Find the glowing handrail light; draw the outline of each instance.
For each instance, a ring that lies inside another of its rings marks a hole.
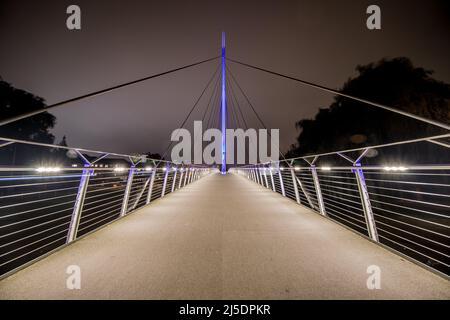
[[[61,171],[61,168],[57,167],[40,167],[36,169],[37,172],[42,173],[59,172]]]
[[[331,169],[331,167],[325,166],[321,167],[321,170],[324,171],[330,171]]]
[[[383,168],[386,171],[405,171],[409,169],[403,166],[387,166]]]

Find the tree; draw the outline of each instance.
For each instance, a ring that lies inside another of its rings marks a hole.
[[[55,137],[50,131],[56,123],[56,117],[44,111],[43,113],[11,123],[0,127],[0,137],[4,137],[53,144]],[[32,111],[45,108],[45,104],[43,99],[25,91],[15,88],[0,78],[0,119],[6,119]],[[30,162],[27,160],[32,153],[34,158],[38,158],[44,152],[43,148],[16,144],[1,148],[0,150],[0,164],[25,164]]]
[[[337,96],[329,108],[320,109],[314,119],[305,119],[297,122],[296,126],[300,131],[297,142],[288,153],[289,157],[354,148],[446,133],[446,131],[437,127],[343,97]],[[444,123],[450,123],[450,85],[431,78],[432,71],[414,67],[411,61],[407,58],[395,58],[390,60],[384,59],[378,62],[356,67],[359,74],[356,78],[347,80],[340,92],[389,106]],[[431,145],[427,150],[437,148]]]

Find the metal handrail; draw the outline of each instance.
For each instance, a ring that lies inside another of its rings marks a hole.
[[[369,149],[427,141],[450,136],[450,134],[370,147],[361,148],[248,165],[234,168],[231,171],[284,196],[366,237],[371,240],[404,256],[448,278],[450,274],[450,189],[450,164],[414,164],[390,166],[382,165],[361,165],[361,161]],[[352,164],[347,166],[339,164],[335,166],[328,163],[333,160],[327,159],[327,166],[316,165],[321,156],[337,155]],[[351,151],[363,151],[355,161],[343,153]],[[306,165],[298,165],[295,160],[304,160]],[[436,144],[449,151],[447,145]]]
[[[174,192],[215,171],[216,169],[200,165],[180,164],[165,160],[153,159],[148,157],[61,146],[6,138],[1,139],[13,143],[68,150],[74,150],[85,165],[58,167],[0,166],[0,209],[0,278],[8,275],[51,252],[71,243],[79,238],[131,213],[170,193]],[[103,163],[111,160],[111,156],[116,160],[126,160],[127,166],[122,162],[120,166],[115,166],[108,163],[108,167],[104,167]],[[90,161],[83,153],[98,155],[96,159]],[[151,166],[144,166],[148,159],[152,162]]]

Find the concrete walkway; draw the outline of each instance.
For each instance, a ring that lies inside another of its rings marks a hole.
[[[7,299],[244,299],[375,299],[450,298],[450,286],[448,281],[378,246],[334,223],[286,199],[239,176],[215,174],[207,177],[150,205],[46,258],[0,282],[0,299]],[[81,290],[66,289],[66,268],[70,265],[81,266]],[[368,276],[366,270],[371,264],[381,267],[381,290],[368,290],[366,284]]]

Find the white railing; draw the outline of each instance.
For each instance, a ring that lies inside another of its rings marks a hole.
[[[78,158],[71,161],[75,164],[69,165],[66,157],[64,166],[53,165],[15,166],[0,166],[0,275],[6,275],[51,252],[150,203],[190,184],[215,170],[207,167],[184,165],[139,156],[123,155],[42,144],[33,144],[39,148],[66,149]],[[28,142],[13,140],[19,146],[30,146]]]
[[[450,145],[440,139],[419,139],[399,143],[302,157],[268,163],[234,168],[233,171],[314,211],[347,227],[371,240],[399,253],[446,276],[450,275],[450,163]],[[443,164],[415,165],[403,165],[387,161],[381,165],[374,165],[373,162],[383,162],[383,156],[368,158],[381,149],[395,147],[398,153],[399,148],[412,143],[431,143],[441,149],[436,152],[436,163],[443,162]]]

